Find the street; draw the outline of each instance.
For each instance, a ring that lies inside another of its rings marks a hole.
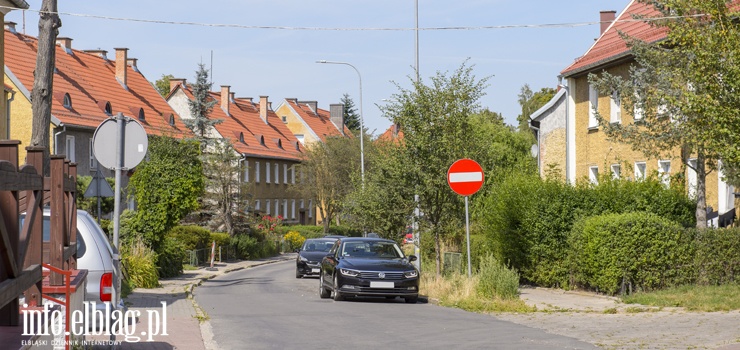
[[[318,298],[318,277],[294,278],[295,261],[287,261],[234,272],[205,281],[195,290],[194,297],[202,309],[208,314],[218,349],[337,349],[342,348],[365,349],[429,348],[442,349],[460,348],[515,349],[595,349],[593,345],[567,337],[550,334],[540,330],[500,320],[490,315],[477,314],[428,304],[405,304],[402,299],[391,300],[370,298],[337,302]]]

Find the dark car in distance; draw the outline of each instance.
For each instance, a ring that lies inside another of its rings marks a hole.
[[[321,298],[328,298],[333,294],[335,301],[340,301],[349,296],[365,296],[384,297],[391,299],[398,297],[404,298],[407,303],[416,303],[418,298],[419,282],[419,272],[412,263],[417,257],[413,255],[405,256],[402,250],[396,242],[392,240],[366,237],[349,237],[337,241],[326,256],[321,261],[320,272],[319,293]]]
[[[296,278],[301,278],[307,275],[319,275],[319,266],[323,257],[327,255],[338,238],[326,238],[307,239],[302,246],[302,247],[296,250],[298,254],[296,258]]]

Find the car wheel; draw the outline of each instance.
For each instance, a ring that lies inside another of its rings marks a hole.
[[[344,300],[344,296],[339,292],[339,285],[338,276],[335,275],[334,282],[334,300],[337,301],[342,301]]]
[[[305,275],[302,274],[301,275],[299,271],[296,267],[296,278],[301,278]]]
[[[324,281],[323,272],[321,272],[319,278],[319,292],[320,298],[325,299],[330,297],[330,295],[331,291],[324,286]]]
[[[418,297],[406,297],[405,300],[406,303],[412,304],[416,304],[418,299]]]

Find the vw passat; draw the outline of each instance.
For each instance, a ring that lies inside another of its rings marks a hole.
[[[365,237],[361,238],[350,237],[341,239],[335,242],[328,254],[321,260],[319,293],[321,298],[329,298],[333,292],[334,300],[339,301],[348,296],[382,296],[392,299],[396,297],[403,297],[407,303],[416,303],[418,298],[419,272],[411,262],[416,261],[416,256],[412,255],[406,257],[396,242],[391,240]]]
[[[322,259],[329,252],[338,238],[319,238],[317,239],[307,239],[304,243],[301,248],[296,250],[298,254],[296,258],[296,278],[301,278],[306,275],[319,275],[319,266]]]

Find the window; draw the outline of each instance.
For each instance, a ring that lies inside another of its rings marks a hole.
[[[243,179],[245,183],[248,182],[249,182],[249,160],[245,159],[244,164],[244,175]]]
[[[635,172],[634,177],[635,175],[635,180],[644,180],[646,176],[646,163],[644,162],[637,162],[636,161],[634,170]]]
[[[295,135],[297,140],[302,144],[304,144],[304,135],[302,134],[297,134]]]
[[[279,199],[275,199],[274,201],[275,207],[275,216],[279,216],[280,214],[280,201]]]
[[[270,200],[266,200],[266,214],[269,215],[271,214],[271,202]]]
[[[270,163],[268,162],[266,162],[266,183],[270,183],[271,179],[271,170]]]
[[[66,136],[66,146],[65,150],[66,158],[71,162],[76,162],[76,158],[75,153],[76,153],[75,146],[75,137],[73,136],[68,136],[70,135]]]
[[[89,142],[90,147],[89,148],[89,167],[92,171],[92,169],[97,169],[97,162],[94,153],[93,143],[93,139],[90,139]]]
[[[615,90],[612,93],[610,100],[610,123],[621,123],[621,100],[619,92]]]
[[[168,123],[169,125],[174,127],[175,125],[175,121],[174,116],[175,115],[171,114],[170,113]]]
[[[294,164],[295,165],[291,166],[291,183],[294,184],[295,184],[295,180],[296,176],[295,175],[296,169],[296,165]]]
[[[274,166],[274,180],[275,184],[279,184],[279,164],[275,163]]]
[[[661,182],[667,187],[671,186],[670,185],[670,177],[671,161],[669,160],[659,160],[658,163],[658,171],[660,176]]]
[[[261,209],[260,205],[260,203],[261,205],[260,200],[255,200],[254,209],[255,211],[259,211]]]
[[[287,199],[283,199],[283,219],[287,219],[288,217],[288,201]]]
[[[145,113],[142,107],[141,109],[140,107],[138,115],[138,119],[141,121],[145,121]]]
[[[284,184],[288,184],[288,166],[287,164],[283,164],[283,182]]]
[[[301,199],[299,203],[300,203],[299,206],[300,209],[304,209],[305,208],[304,205],[304,199]]]
[[[598,109],[598,92],[594,86],[589,85],[589,123],[588,128],[594,128],[598,127],[598,122],[596,118],[596,113]]]
[[[296,219],[296,201],[297,200],[293,199],[291,201],[291,219]]]
[[[621,176],[621,168],[620,164],[612,164],[611,166],[611,170],[613,179],[619,179]]]
[[[308,202],[309,213],[308,217],[313,218],[313,208],[312,201],[310,198]]]
[[[641,103],[644,103],[636,98],[636,103],[635,101],[633,112],[633,116],[635,121],[639,121],[643,119],[644,117],[644,113],[645,113],[643,108]]]
[[[287,125],[287,116],[282,116],[282,120],[284,124],[285,122]]]
[[[104,108],[104,113],[108,115],[112,115],[112,107],[110,103],[111,102],[106,102]],[[170,114],[171,118],[173,118],[172,115],[171,116]]]
[[[260,181],[260,163],[259,161],[255,161],[255,183],[259,183]]]
[[[688,189],[688,195],[690,199],[696,199],[697,189],[697,174],[695,169],[697,165],[697,158],[693,158],[688,160],[688,167],[687,171],[688,171],[687,177]]]
[[[598,166],[593,166],[589,167],[589,181],[593,184],[598,184]]]
[[[71,109],[72,107],[72,103],[70,95],[67,93],[66,92],[63,98],[63,107],[67,109]]]

